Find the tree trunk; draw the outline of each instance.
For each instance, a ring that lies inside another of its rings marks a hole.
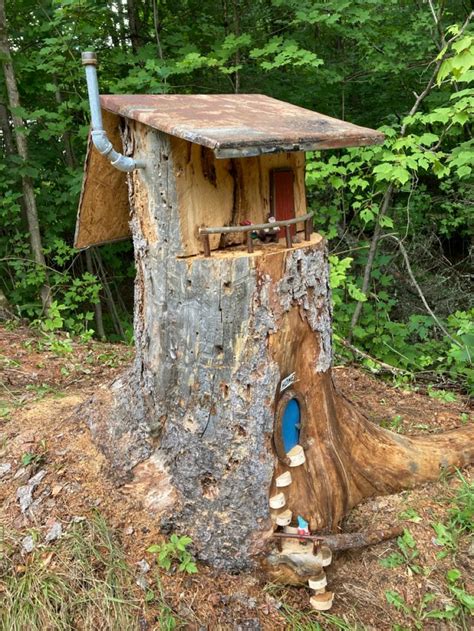
[[[132,50],[136,53],[140,47],[142,43],[142,37],[140,33],[141,25],[140,26],[139,12],[137,4],[137,0],[127,0],[127,12],[129,27],[129,35],[132,46]]]
[[[2,132],[3,147],[5,155],[7,158],[17,154],[10,123],[8,110],[4,103],[0,103],[0,128]],[[27,215],[24,197],[22,196],[19,200],[21,208],[21,221],[23,226],[27,227]]]
[[[102,305],[99,297],[98,302],[94,303],[94,311],[96,330],[97,337],[101,340],[105,340],[106,338],[103,322],[102,311]],[[89,274],[94,275],[94,270],[93,266],[91,249],[89,248],[85,250],[86,268]],[[96,254],[99,256],[99,253]]]
[[[282,243],[262,246],[249,255],[244,245],[213,252],[211,256],[182,256],[177,180],[183,175],[174,162],[173,145],[164,133],[148,132],[133,136],[137,157],[147,156],[147,169],[132,173],[129,182],[137,273],[135,311],[136,358],[133,367],[113,384],[103,388],[83,410],[94,437],[110,461],[112,472],[120,482],[128,481],[125,490],[139,494],[145,509],[154,513],[164,529],[186,533],[193,538],[199,558],[227,571],[248,568],[267,556],[275,545],[273,534],[280,511],[271,511],[268,498],[283,490],[285,510],[291,510],[293,525],[298,515],[307,520],[313,533],[332,531],[351,507],[370,495],[392,492],[439,476],[440,471],[467,463],[473,456],[471,427],[434,437],[402,437],[372,424],[336,391],[331,376],[331,318],[326,243],[318,234],[287,249]],[[302,410],[300,436],[306,462],[298,466],[288,466],[287,454],[281,453],[280,412],[287,396],[299,398]],[[285,472],[291,472],[291,485],[276,489],[276,478]],[[285,379],[294,373],[294,383],[282,392]]]
[[[0,102],[0,127],[2,134],[3,147],[6,155],[10,156],[15,152],[12,132],[10,127],[8,111],[5,105]]]
[[[8,42],[4,0],[0,0],[0,53],[2,57],[2,63],[10,109],[11,110],[16,143],[19,157],[26,163],[28,159],[28,150],[24,122],[21,117],[14,113],[16,109],[20,107],[20,102],[16,79]],[[42,247],[39,223],[36,205],[36,201],[32,179],[26,175],[22,175],[23,198],[25,205],[32,252],[35,261],[45,273],[46,280],[40,291],[43,308],[47,309],[51,303],[50,289],[47,281],[46,265]]]
[[[0,289],[0,321],[12,319],[16,317],[7,298],[6,297],[2,289]]]
[[[159,15],[158,4],[158,0],[152,0],[153,12],[153,20],[155,36],[157,47],[158,55],[161,60],[163,60],[163,53],[160,36],[161,26]]]
[[[74,168],[78,165],[75,157],[72,140],[71,133],[68,129],[65,129],[62,137],[65,153],[65,161],[66,165],[70,168]],[[63,104],[63,97],[56,77],[54,77],[53,80],[55,87],[55,100],[59,107]]]

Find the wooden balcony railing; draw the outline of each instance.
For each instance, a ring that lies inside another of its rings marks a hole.
[[[238,226],[208,227],[199,228],[199,234],[203,243],[204,255],[209,258],[211,254],[209,235],[214,234],[246,233],[246,239],[247,249],[250,254],[254,251],[251,233],[256,231],[284,227],[285,229],[286,247],[291,248],[293,244],[290,227],[295,224],[300,223],[304,223],[304,236],[305,240],[309,241],[312,233],[313,224],[311,212],[288,220],[283,220],[260,224],[254,224]]]

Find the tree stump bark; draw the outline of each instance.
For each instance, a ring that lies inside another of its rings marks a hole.
[[[137,272],[135,311],[136,359],[130,371],[108,387],[102,389],[84,409],[94,437],[111,463],[111,468],[119,482],[145,477],[153,491],[147,501],[164,528],[191,535],[199,558],[229,572],[254,566],[274,544],[271,536],[275,528],[268,497],[276,493],[276,477],[289,470],[293,482],[283,489],[287,509],[307,519],[313,532],[331,532],[350,508],[369,495],[392,492],[437,477],[442,469],[463,465],[473,459],[472,428],[466,428],[439,436],[414,438],[396,435],[371,423],[336,392],[331,375],[331,317],[326,244],[318,234],[288,250],[283,244],[266,245],[249,255],[243,246],[214,252],[211,257],[179,257],[182,250],[173,153],[168,135],[140,130],[134,132],[135,157],[147,156],[149,167],[130,176],[129,185]],[[280,399],[282,379],[295,372],[294,390],[306,405],[300,434],[306,462],[292,468],[274,451],[275,413]]]

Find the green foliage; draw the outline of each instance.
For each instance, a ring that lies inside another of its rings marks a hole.
[[[424,594],[418,606],[412,607],[408,605],[402,595],[398,592],[394,590],[389,590],[385,592],[387,603],[391,605],[406,616],[410,621],[410,628],[421,629],[425,628],[424,621],[429,618],[443,617],[441,611],[437,610],[428,609],[428,605],[436,599],[436,596],[430,593]],[[407,628],[396,624],[392,627],[394,631],[403,631]]]
[[[168,542],[161,544],[154,544],[147,549],[148,552],[156,554],[156,559],[159,567],[168,571],[174,564],[178,565],[178,570],[189,574],[193,574],[198,572],[196,564],[192,555],[187,549],[192,542],[191,538],[187,536],[179,536],[173,533]]]
[[[410,521],[414,523],[418,523],[422,521],[422,519],[418,513],[415,509],[410,507],[411,508],[408,508],[399,515],[400,519]]]
[[[453,505],[449,512],[450,522],[450,527],[460,533],[471,534],[474,530],[474,483],[469,483],[462,474],[458,470],[457,476],[460,481],[460,486],[453,501]]]
[[[33,463],[34,464],[40,464],[44,459],[44,455],[42,454],[37,454],[30,452],[26,452],[22,455],[21,462],[22,466],[27,466]]]
[[[452,568],[446,574],[445,590],[448,594],[438,605],[436,595],[429,593],[424,594],[419,602],[415,605],[407,603],[399,592],[392,590],[386,591],[385,595],[387,602],[395,608],[409,620],[409,628],[424,629],[427,620],[444,620],[456,622],[458,628],[467,629],[469,617],[474,611],[474,598],[466,591],[460,569]],[[436,536],[434,542],[444,549],[436,556],[443,558],[450,554],[454,556],[457,552],[461,535],[472,533],[472,521],[474,513],[474,500],[473,485],[468,483],[464,477],[458,472],[460,484],[456,493],[451,500],[451,507],[449,511],[449,518],[446,523],[437,522],[431,524]],[[413,567],[412,562],[418,555],[415,543],[409,532],[405,530],[403,536],[397,540],[399,551],[388,556],[380,561],[382,566],[388,568],[394,568],[406,565],[409,570],[418,573],[423,570],[418,566]],[[409,508],[399,517],[418,523],[421,519],[414,509]],[[396,624],[394,628],[400,630],[407,628]]]
[[[392,554],[380,560],[380,564],[384,567],[389,568],[395,568],[405,564],[410,572],[411,573],[421,573],[421,567],[413,562],[420,556],[415,541],[409,530],[405,529],[402,535],[396,539],[399,551]]]
[[[292,40],[284,40],[281,36],[277,36],[270,39],[268,43],[262,48],[256,48],[250,51],[250,57],[259,60],[261,68],[267,71],[272,70],[286,66],[298,67],[305,66],[315,68],[323,64],[323,60],[318,58],[316,54],[308,50],[301,49],[296,41]]]
[[[158,608],[159,613],[158,618],[160,631],[173,631],[180,626],[180,620],[179,618],[167,602],[164,595],[164,591],[159,577],[156,578],[156,590],[148,589],[145,594],[145,603],[148,605],[152,605]]]
[[[452,392],[448,392],[440,390],[436,390],[430,387],[428,389],[428,394],[429,396],[438,400],[450,403],[456,401],[456,395]]]
[[[392,590],[386,590],[385,595],[387,602],[409,619],[410,623],[409,628],[421,629],[425,628],[425,621],[434,620],[442,620],[455,621],[459,623],[458,628],[467,629],[468,620],[474,611],[474,598],[465,589],[462,580],[461,572],[457,569],[450,569],[446,575],[446,585],[452,599],[444,603],[443,608],[436,608],[434,604],[436,600],[436,595],[426,592],[417,606],[410,606],[399,592]],[[397,624],[392,628],[396,631],[402,631],[407,628]]]
[[[380,424],[381,426],[389,429],[392,431],[399,432],[402,430],[403,418],[401,415],[395,415],[393,418],[387,421],[383,420]]]
[[[433,105],[404,118],[401,123],[379,128],[386,134],[385,144],[377,147],[359,148],[333,154],[314,153],[307,168],[307,183],[312,191],[316,213],[316,225],[335,245],[336,251],[330,259],[335,268],[332,277],[336,340],[352,335],[355,345],[376,359],[411,373],[430,372],[435,376],[448,376],[470,390],[474,388],[472,356],[474,347],[472,310],[460,310],[442,316],[444,331],[440,331],[438,324],[429,313],[400,315],[400,304],[396,296],[396,279],[393,274],[398,251],[382,246],[375,257],[370,294],[362,295],[360,271],[366,263],[368,242],[377,224],[382,228],[412,241],[415,249],[419,240],[432,229],[431,222],[439,222],[441,234],[448,238],[469,233],[469,185],[463,183],[470,176],[473,159],[472,141],[465,139],[465,128],[473,113],[473,90],[466,89],[459,91],[453,81],[464,82],[472,73],[471,35],[466,35],[453,43],[449,56],[443,62],[438,74],[439,92],[427,98]],[[380,213],[386,198],[388,184],[394,188],[396,202],[391,215]],[[364,302],[361,318],[355,328],[350,325],[356,301]],[[353,247],[347,234],[360,236]],[[351,256],[340,257],[339,251],[347,252],[347,242]],[[365,364],[373,370],[375,364],[366,358]],[[425,180],[434,193],[430,198]],[[348,353],[343,347],[338,349],[343,355]]]
[[[457,533],[453,530],[441,523],[437,522],[432,524],[432,527],[436,535],[435,541],[437,545],[441,546],[445,549],[442,552],[438,553],[438,558],[443,558],[447,556],[448,552],[455,552],[457,547]]]
[[[471,617],[474,613],[474,596],[466,592],[462,580],[461,572],[457,569],[452,569],[447,572],[446,577],[449,590],[454,597],[456,603],[454,609],[449,611],[453,616],[465,613]]]
[[[468,482],[461,473],[457,470],[457,476],[460,482],[460,486],[451,502],[451,507],[448,514],[449,518],[446,523],[436,522],[432,523],[431,525],[436,535],[435,542],[443,549],[437,554],[438,558],[444,558],[450,554],[455,555],[458,549],[459,541],[462,535],[471,535],[474,529],[473,525],[474,515],[474,484]]]

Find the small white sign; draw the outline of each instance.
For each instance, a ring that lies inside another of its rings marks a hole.
[[[292,385],[295,382],[296,378],[296,373],[294,372],[285,377],[281,382],[280,388],[280,392],[282,392]]]

